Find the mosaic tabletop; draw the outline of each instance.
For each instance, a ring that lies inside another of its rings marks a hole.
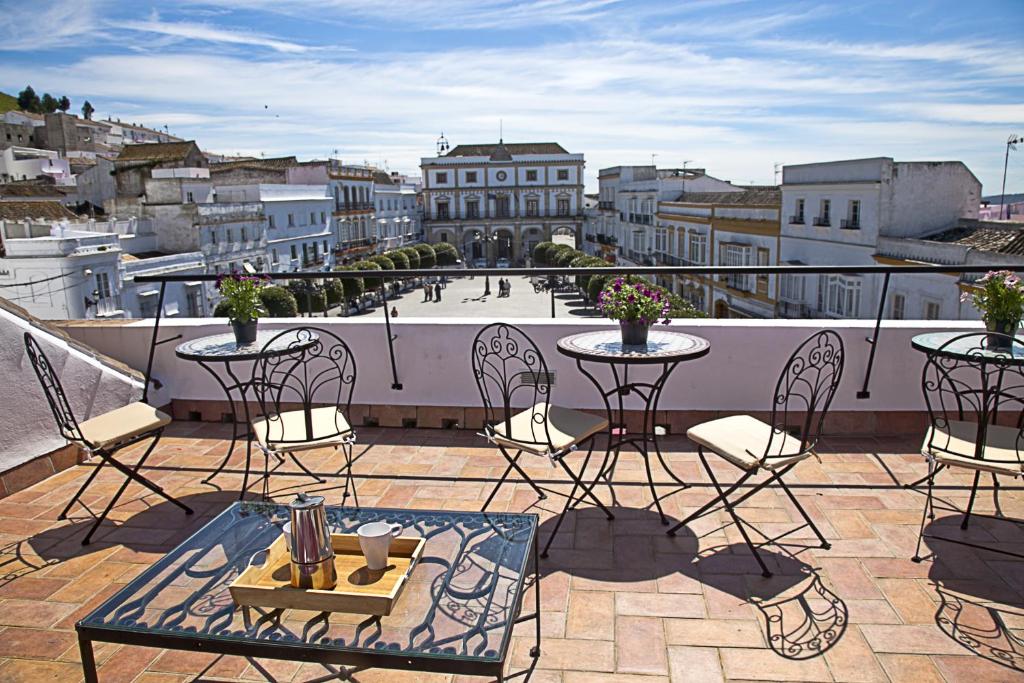
[[[273,355],[294,352],[313,345],[320,337],[309,330],[298,330],[284,333],[280,330],[259,330],[255,342],[242,345],[237,344],[233,332],[203,337],[185,342],[176,347],[175,352],[178,357],[189,360],[212,361],[227,361],[250,360],[257,358],[260,354]],[[268,348],[264,348],[272,339],[274,344]]]
[[[915,336],[912,340],[913,348],[926,352],[934,352],[939,351],[942,355],[963,360],[972,360],[991,361],[1011,365],[1024,365],[1024,346],[1018,342],[1013,344],[1012,348],[997,349],[987,347],[986,332],[947,331],[927,333]]]
[[[626,363],[665,363],[690,360],[704,356],[710,351],[710,342],[698,336],[682,333],[650,329],[647,344],[637,345],[623,345],[620,330],[602,330],[575,334],[561,339],[556,343],[560,353],[577,359],[597,362]]]

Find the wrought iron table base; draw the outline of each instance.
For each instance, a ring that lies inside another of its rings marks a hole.
[[[595,376],[584,367],[584,360],[577,358],[576,363],[580,372],[592,382],[604,401],[609,425],[607,435],[608,443],[605,457],[594,483],[603,479],[611,492],[613,504],[617,502],[612,481],[617,463],[623,447],[632,447],[643,458],[649,487],[662,524],[670,524],[661,506],[661,499],[678,491],[674,490],[665,496],[659,496],[653,477],[651,465],[652,449],[663,469],[678,486],[680,490],[689,487],[686,482],[674,474],[666,462],[660,448],[655,423],[660,398],[668,379],[681,361],[674,361],[661,364],[661,373],[654,382],[629,382],[629,363],[609,363],[615,386],[606,390]],[[636,393],[643,401],[643,416],[641,433],[628,437],[625,416],[625,397]],[[621,376],[618,366],[623,365]],[[618,404],[613,409],[612,400]]]

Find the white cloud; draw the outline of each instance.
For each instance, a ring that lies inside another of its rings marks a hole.
[[[180,22],[165,22],[158,19],[144,21],[126,21],[109,24],[113,28],[162,35],[180,39],[265,47],[282,53],[301,53],[309,50],[306,46],[257,33],[245,31],[234,31],[200,23]]]

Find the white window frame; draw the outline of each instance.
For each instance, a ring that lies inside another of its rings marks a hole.
[[[705,265],[708,263],[707,258],[707,234],[695,231],[690,231],[688,238],[688,252],[687,259],[692,263],[698,265]]]
[[[820,275],[819,305],[826,314],[841,318],[856,318],[859,314],[862,290],[862,279],[857,276],[835,275]]]
[[[905,319],[906,313],[906,297],[903,293],[895,292],[892,295],[890,302],[890,318],[896,320],[901,320]]]
[[[941,302],[934,299],[926,299],[923,300],[922,307],[922,319],[927,320],[941,320]],[[933,309],[934,311],[934,315],[930,314]]]
[[[780,291],[779,298],[784,301],[800,304],[804,303],[806,298],[806,277],[792,273],[784,273],[780,279]]]

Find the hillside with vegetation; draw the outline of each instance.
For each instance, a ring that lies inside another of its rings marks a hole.
[[[18,105],[17,98],[4,92],[0,91],[0,115],[11,110],[15,110],[19,109]]]

